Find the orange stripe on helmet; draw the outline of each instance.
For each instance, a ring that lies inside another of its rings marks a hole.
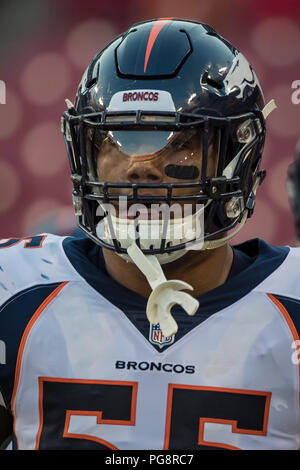
[[[174,18],[162,18],[157,20],[151,30],[148,41],[146,50],[144,66],[144,73],[146,72],[148,61],[154,44],[160,31],[167,23],[173,19]]]

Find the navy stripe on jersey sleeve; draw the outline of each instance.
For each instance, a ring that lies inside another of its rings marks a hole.
[[[0,389],[7,407],[10,407],[14,383],[14,379],[17,357],[20,344],[24,331],[28,323],[36,311],[42,303],[61,283],[56,283],[31,286],[31,287],[18,293],[6,301],[0,308],[0,339],[2,345],[5,349],[5,364],[0,363]]]
[[[300,300],[276,294],[272,294],[272,296],[276,298],[284,307],[288,313],[295,327],[298,334],[298,337],[300,337]]]

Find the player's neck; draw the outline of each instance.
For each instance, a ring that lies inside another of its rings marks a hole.
[[[227,244],[217,249],[201,252],[191,251],[178,260],[169,264],[163,265],[164,273],[167,279],[178,279],[189,283],[194,289],[192,295],[198,296],[215,288],[224,283],[227,278],[232,264],[233,256],[232,248]],[[112,278],[125,287],[139,294],[147,299],[152,291],[145,277],[137,267],[132,263],[126,261],[115,253],[109,250],[103,249],[104,257],[107,271]]]

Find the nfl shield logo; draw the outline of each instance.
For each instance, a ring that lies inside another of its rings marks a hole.
[[[173,343],[175,339],[175,335],[173,335],[169,337],[164,336],[160,328],[159,322],[158,324],[150,324],[149,337],[149,341],[153,344],[155,344],[162,348],[167,345],[169,345]]]

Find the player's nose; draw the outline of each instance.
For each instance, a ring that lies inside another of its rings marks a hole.
[[[163,181],[163,175],[159,168],[154,165],[152,161],[137,161],[132,163],[132,164],[128,169],[126,175],[128,182],[135,183],[159,183]]]

